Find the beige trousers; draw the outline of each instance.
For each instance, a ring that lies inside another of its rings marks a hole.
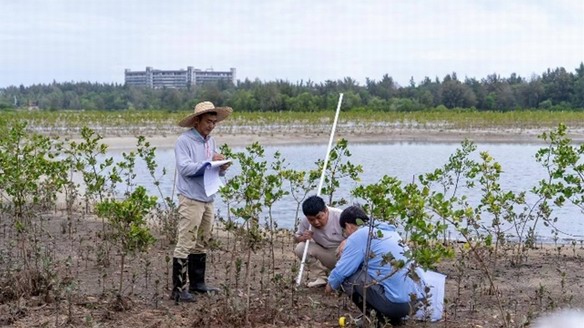
[[[207,203],[198,201],[179,195],[179,204],[178,211],[179,217],[177,230],[178,234],[177,243],[175,247],[173,256],[176,258],[185,259],[191,254],[206,253],[207,244],[211,236],[212,227],[214,219],[214,208],[213,203]]]
[[[335,266],[337,261],[336,254],[336,248],[327,249],[312,241],[310,241],[306,259],[306,265],[315,278],[321,278],[326,279],[328,275],[328,271],[333,269]],[[305,242],[301,242],[296,245],[295,252],[296,256],[300,259],[302,259],[305,246]]]

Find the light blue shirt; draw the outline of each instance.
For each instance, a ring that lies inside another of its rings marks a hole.
[[[395,260],[402,260],[407,263],[408,259],[404,255],[406,248],[400,244],[401,238],[397,232],[395,226],[382,222],[376,224],[373,230],[370,249],[372,254],[369,259],[368,266],[368,274],[377,281],[384,287],[385,294],[388,300],[395,303],[402,303],[410,301],[410,294],[414,294],[418,297],[422,297],[422,284],[417,284],[407,275],[409,264],[395,272],[388,259],[382,259],[386,255],[391,254]],[[342,283],[356,272],[364,261],[366,255],[367,241],[369,233],[369,226],[363,226],[348,237],[345,247],[340,258],[328,278],[328,282],[333,289],[338,289]],[[380,236],[377,235],[381,232]]]
[[[196,176],[195,173],[207,162],[212,160],[213,154],[217,152],[216,149],[215,140],[209,136],[205,138],[197,131],[193,127],[180,135],[176,141],[175,150],[177,177],[177,193],[191,199],[206,202],[212,202],[215,195],[207,196],[204,187],[204,179],[203,175]]]

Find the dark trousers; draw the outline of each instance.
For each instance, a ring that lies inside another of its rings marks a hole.
[[[388,321],[393,324],[400,323],[402,319],[410,313],[410,302],[400,303],[396,303],[392,302],[386,297],[383,286],[379,284],[372,284],[374,280],[368,273],[363,270],[359,269],[356,273],[344,281],[342,286],[344,291],[361,310],[363,309],[363,300],[366,299],[366,313],[369,314],[371,310],[375,310],[377,314],[377,319],[381,322]]]

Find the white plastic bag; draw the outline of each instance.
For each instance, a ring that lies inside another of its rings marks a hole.
[[[418,310],[414,316],[415,319],[420,320],[429,320],[433,322],[436,321],[441,320],[444,312],[444,303],[445,287],[446,275],[432,271],[425,271],[419,270],[421,274],[421,278],[430,289],[427,296],[429,306],[423,306]]]

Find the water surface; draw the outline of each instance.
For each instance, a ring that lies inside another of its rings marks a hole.
[[[419,175],[430,172],[444,165],[459,146],[459,143],[421,143],[364,144],[350,144],[349,149],[352,154],[348,161],[363,166],[364,172],[361,176],[361,183],[366,185],[375,183],[384,175],[393,176],[406,183],[410,182]],[[500,177],[501,188],[516,192],[527,191],[536,186],[537,182],[546,177],[546,171],[535,159],[535,153],[545,145],[506,143],[478,143],[474,158],[478,160],[479,152],[486,151],[501,165],[504,171]],[[266,159],[270,160],[278,150],[291,168],[298,170],[310,170],[316,167],[316,160],[323,159],[326,151],[326,145],[291,145],[287,146],[266,146]],[[560,235],[560,239],[584,239],[584,223],[582,214],[575,206],[566,206],[565,208],[557,209],[553,212],[559,218],[556,226],[559,230],[570,233]],[[171,195],[173,191],[174,165],[174,149],[158,149],[157,160],[160,168],[165,167],[168,173],[161,181],[161,189],[165,196]],[[296,202],[290,197],[276,203],[273,213],[279,227],[292,228],[295,220]],[[136,182],[149,188],[153,194],[158,195],[144,166],[140,163],[137,168],[138,172]],[[346,199],[350,202],[359,202],[350,195],[350,190],[356,187],[355,183],[345,181],[335,195]],[[548,242],[553,240],[551,229],[540,224],[537,231],[540,239]],[[224,216],[226,209],[223,200],[216,197],[216,210]],[[236,162],[228,172],[226,178],[239,173],[239,168]],[[117,160],[121,160],[121,151],[110,151],[109,155]],[[480,194],[465,194],[473,202],[478,202]],[[535,196],[528,196],[528,202],[535,202]],[[242,148],[235,148],[234,151],[242,151]]]

